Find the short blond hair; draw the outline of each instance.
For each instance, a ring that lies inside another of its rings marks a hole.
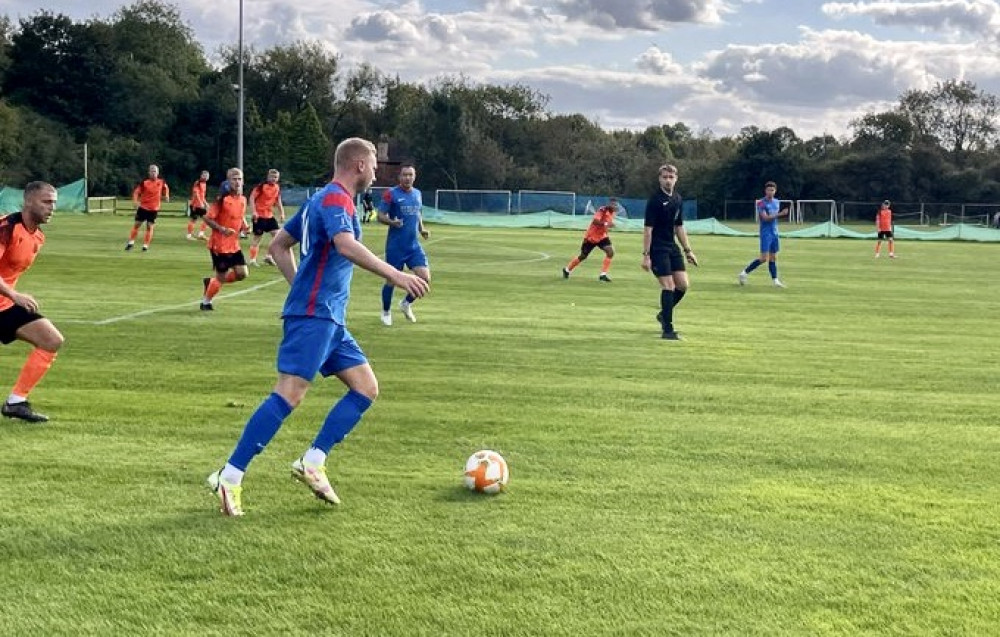
[[[351,163],[358,160],[367,158],[368,156],[376,154],[376,147],[372,142],[358,137],[353,137],[341,141],[336,148],[334,156],[334,166],[335,170],[349,168]]]

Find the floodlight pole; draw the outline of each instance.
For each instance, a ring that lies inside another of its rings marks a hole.
[[[238,115],[237,166],[242,172],[244,164],[244,111],[245,107],[244,100],[244,52],[243,48],[244,32],[244,4],[243,0],[239,0],[238,69]]]

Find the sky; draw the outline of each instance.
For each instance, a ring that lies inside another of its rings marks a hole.
[[[366,61],[382,72],[413,83],[461,74],[478,83],[525,85],[548,97],[545,109],[554,114],[579,113],[607,129],[635,129],[681,122],[696,131],[730,136],[748,125],[769,130],[785,125],[805,139],[827,133],[844,139],[851,134],[850,122],[865,114],[892,109],[906,90],[927,90],[949,79],[967,80],[991,94],[1000,94],[1000,0],[958,0],[829,2],[794,0],[243,0],[245,44],[260,50],[297,41],[316,41],[341,56],[347,65]],[[237,43],[240,0],[172,0],[211,60],[222,46]],[[0,13],[17,20],[44,9],[76,19],[107,18],[127,3],[117,0],[0,0]]]

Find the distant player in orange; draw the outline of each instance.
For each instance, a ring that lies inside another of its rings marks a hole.
[[[150,165],[148,169],[148,178],[140,182],[135,188],[132,194],[132,199],[137,208],[134,225],[125,248],[126,251],[132,250],[141,225],[146,222],[146,227],[142,251],[148,251],[153,234],[153,230],[161,203],[161,198],[169,202],[169,188],[165,181],[159,177],[159,169],[157,165]]]
[[[189,240],[196,240],[193,235],[194,229],[199,218],[202,222],[196,239],[205,239],[205,232],[207,225],[204,220],[208,208],[206,196],[207,182],[210,176],[208,171],[201,171],[199,179],[194,182],[191,189],[191,196],[189,202],[189,219],[186,238]]]
[[[15,288],[18,279],[32,264],[46,239],[39,226],[47,223],[52,216],[57,200],[56,189],[48,183],[37,181],[26,184],[22,211],[0,218],[0,342],[6,345],[16,340],[22,340],[33,346],[10,394],[0,409],[2,415],[31,422],[46,422],[48,417],[33,410],[28,400],[29,394],[47,373],[65,339],[50,321],[38,313],[39,303],[30,295],[17,292]]]
[[[279,229],[279,225],[273,213],[277,208],[281,223],[285,223],[285,215],[280,193],[280,186],[278,182],[281,174],[275,169],[270,169],[267,174],[266,180],[253,188],[249,196],[252,218],[252,236],[250,251],[250,265],[258,266],[257,257],[263,234],[268,233],[273,237]],[[273,265],[274,261],[267,255],[264,260],[267,264]]]
[[[611,197],[608,204],[597,210],[586,232],[579,255],[573,258],[562,271],[563,278],[569,278],[570,274],[582,261],[586,260],[594,248],[600,248],[605,254],[599,278],[602,282],[612,282],[608,274],[614,254],[614,249],[607,231],[614,226],[614,217],[618,210],[618,203],[616,197]]]
[[[240,232],[245,229],[246,199],[243,195],[243,172],[237,168],[230,168],[227,172],[228,189],[211,205],[205,217],[206,224],[213,230],[208,241],[215,276],[203,278],[204,295],[199,307],[203,311],[214,311],[212,300],[224,284],[242,280],[248,276],[248,269],[240,244]]]
[[[892,215],[891,204],[890,200],[884,200],[876,215],[877,241],[875,249],[875,258],[879,258],[882,242],[883,240],[887,240],[888,248],[888,254],[890,258],[895,258],[894,249],[894,239]]]

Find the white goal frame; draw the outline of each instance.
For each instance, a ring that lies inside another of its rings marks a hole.
[[[532,196],[530,195],[550,196],[567,197],[570,203],[570,210],[569,214],[576,215],[577,193],[573,191],[532,190],[519,190],[517,193],[517,213],[523,213],[524,209],[522,203],[522,197],[525,195]]]
[[[829,213],[827,219],[833,223],[837,223],[837,218],[838,210],[836,201],[832,199],[801,199],[794,202],[789,217],[789,221],[793,223],[801,224],[805,223],[805,208],[812,205],[829,207]]]

